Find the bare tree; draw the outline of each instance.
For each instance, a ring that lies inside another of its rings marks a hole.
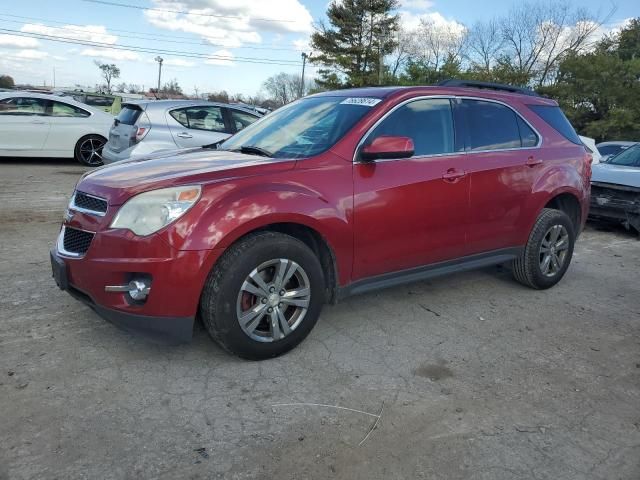
[[[466,56],[472,66],[488,73],[499,57],[503,47],[504,41],[498,20],[492,19],[485,22],[479,21],[469,28],[467,33]]]
[[[395,35],[396,35],[396,40],[394,43],[394,48],[392,52],[389,56],[390,62],[390,74],[394,77],[405,67],[409,59],[411,58],[414,48],[412,44],[412,32],[402,28],[399,28]]]
[[[301,78],[299,75],[282,72],[267,79],[263,84],[263,88],[271,98],[280,105],[284,105],[300,97],[300,86]],[[303,96],[307,94],[310,89],[314,86],[315,81],[311,80],[305,80],[305,84],[302,90]]]
[[[95,65],[101,70],[101,73],[106,83],[106,89],[107,93],[111,93],[111,81],[120,77],[120,69],[114,64],[102,64],[98,61],[94,61]]]
[[[576,53],[587,47],[590,38],[603,22],[584,8],[573,8],[570,3],[563,1],[555,2],[551,1],[547,3],[534,3],[528,2],[516,5],[500,22],[500,28],[504,42],[504,52],[517,70],[525,74],[540,86],[553,79],[558,65],[563,58],[572,53]]]
[[[423,18],[420,22],[420,26],[411,35],[412,40],[411,55],[421,61],[427,66],[437,71],[448,60],[459,60],[465,46],[466,38],[466,32],[464,28],[459,27],[449,24],[438,24],[432,20]]]

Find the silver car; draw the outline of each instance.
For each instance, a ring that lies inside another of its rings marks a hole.
[[[202,101],[179,100],[152,100],[125,103],[110,130],[109,139],[103,150],[102,157],[105,165],[135,157],[145,156],[158,151],[204,146],[223,140],[260,118],[259,112],[236,106]]]

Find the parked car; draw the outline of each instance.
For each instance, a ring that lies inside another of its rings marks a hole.
[[[617,154],[626,149],[638,143],[637,142],[629,141],[609,141],[605,142],[601,142],[596,145],[603,159],[610,157]]]
[[[115,95],[98,93],[86,92],[76,90],[74,91],[67,91],[57,92],[58,95],[66,97],[70,97],[79,102],[87,105],[115,116],[120,112],[122,106],[123,98],[119,95]]]
[[[640,144],[635,144],[612,157],[593,167],[591,205],[590,214],[592,218],[608,220],[622,223],[627,228],[633,228],[640,233]]]
[[[575,241],[588,215],[590,156],[555,101],[515,87],[455,81],[439,87],[367,88],[322,93],[296,101],[262,118],[221,144],[219,149],[203,148],[125,162],[91,172],[78,182],[51,256],[53,273],[58,285],[108,319],[124,327],[175,340],[190,340],[195,316],[199,314],[211,336],[225,348],[245,358],[262,359],[282,354],[300,343],[316,323],[324,303],[376,289],[494,264],[511,263],[516,281],[538,290],[552,287],[563,277],[570,263]]]
[[[162,150],[173,150],[182,148],[199,147],[221,141],[259,119],[260,115],[255,111],[224,104],[201,101],[179,100],[158,100],[126,103],[115,120],[109,134],[109,140],[104,150],[104,163],[112,163],[135,157],[144,156]]]
[[[592,156],[592,165],[600,163],[602,157],[599,151],[596,146],[594,139],[580,135],[579,137],[582,142]]]
[[[0,157],[51,157],[62,158],[73,157],[83,165],[92,166],[102,165],[102,150],[113,120],[112,116],[66,97],[61,97],[53,95],[24,92],[2,92],[0,96]]]

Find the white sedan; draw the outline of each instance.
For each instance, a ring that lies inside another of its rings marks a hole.
[[[114,120],[113,116],[68,98],[51,95],[16,91],[0,93],[0,157],[43,157],[74,158],[81,163],[88,166],[102,165],[102,150]]]

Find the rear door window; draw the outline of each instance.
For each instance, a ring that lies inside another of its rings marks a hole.
[[[509,107],[498,103],[479,100],[473,100],[463,99],[460,108],[466,121],[467,133],[467,150],[472,151],[500,150],[505,149],[519,148],[523,146],[517,114]],[[527,136],[527,143],[531,143],[531,135],[523,128],[525,136]],[[526,123],[521,123],[531,130]],[[538,142],[536,137],[534,145]]]
[[[75,106],[61,102],[56,101],[52,101],[51,104],[50,115],[54,117],[87,117],[90,115],[89,112]]]
[[[243,129],[252,123],[256,121],[259,117],[246,112],[234,109],[228,109],[230,115],[232,126],[235,132],[239,131]]]
[[[528,107],[554,129],[568,140],[578,145],[582,145],[582,142],[567,118],[558,106],[540,105],[529,105]]]
[[[415,151],[414,156],[419,156],[454,153],[454,139],[453,116],[450,101],[446,99],[425,99],[413,101],[395,110],[378,125],[368,137],[367,144],[381,136],[403,136],[411,138],[414,143]]]
[[[221,107],[209,106],[201,107],[189,107],[170,111],[170,116],[186,128],[209,131],[222,132],[227,132],[227,128],[224,119]]]

